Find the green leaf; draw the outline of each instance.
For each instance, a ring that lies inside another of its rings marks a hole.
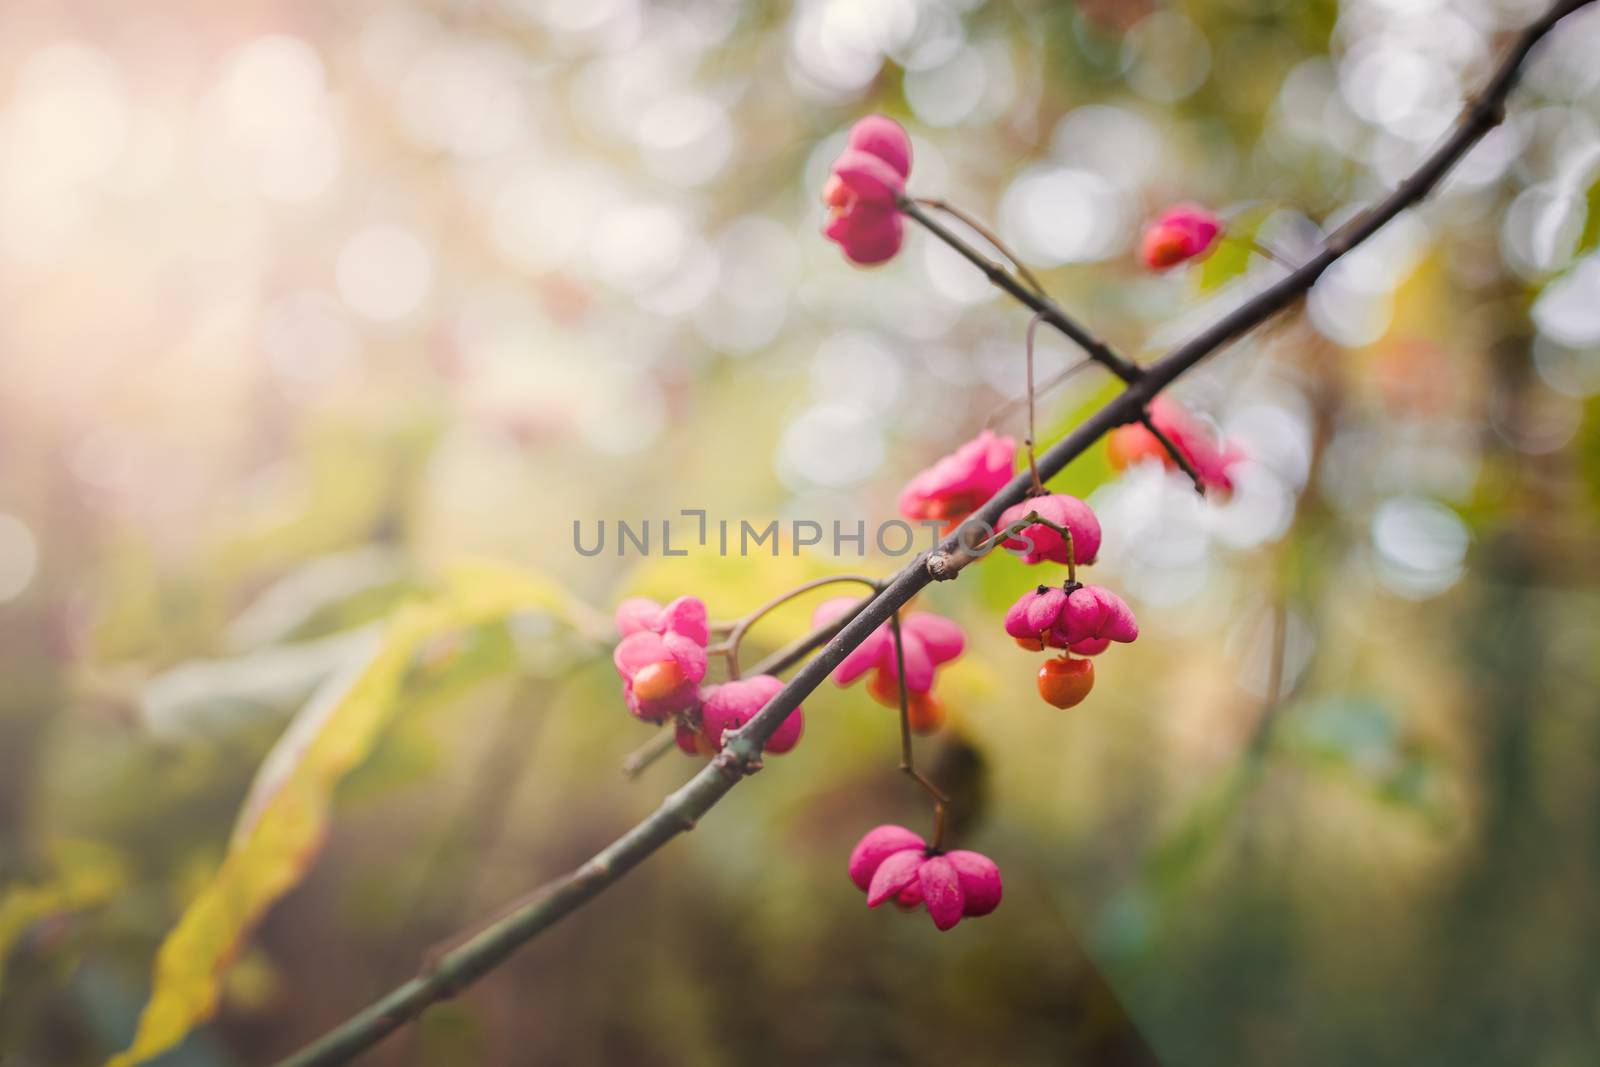
[[[1355,696],[1332,696],[1304,708],[1286,719],[1281,734],[1284,750],[1314,766],[1339,775],[1381,802],[1437,819],[1439,777],[1434,758],[1420,742],[1405,735],[1399,713],[1380,700]]]
[[[5,965],[12,952],[36,924],[53,916],[97,907],[109,901],[126,880],[124,866],[115,853],[105,846],[88,841],[64,840],[53,844],[51,857],[52,879],[39,884],[9,886],[0,892],[0,991],[4,988]]]
[[[1202,294],[1214,292],[1244,274],[1248,269],[1259,229],[1271,213],[1271,205],[1258,205],[1246,209],[1228,221],[1226,229],[1214,248],[1193,273],[1196,286]]]
[[[1576,254],[1581,255],[1600,246],[1600,179],[1590,186],[1585,199],[1586,211],[1584,227],[1577,246]]]
[[[1090,447],[1048,483],[1051,490],[1084,497],[1115,477],[1117,472],[1112,468],[1106,446],[1103,440]],[[1107,377],[1102,384],[1088,391],[1059,418],[1048,424],[1048,429],[1042,434],[1039,449],[1041,453],[1085,421],[1119,393],[1123,387],[1119,381]]]

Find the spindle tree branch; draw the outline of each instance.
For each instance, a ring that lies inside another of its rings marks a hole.
[[[447,998],[496,968],[529,940],[588,902],[681,833],[688,831],[758,765],[762,747],[789,714],[833,672],[842,659],[932,581],[959,576],[959,531],[888,578],[852,617],[819,630],[779,653],[768,670],[790,665],[820,646],[788,683],[743,729],[727,737],[722,752],[659,805],[658,809],[536,897],[493,923],[278,1066],[322,1067],[346,1062],[417,1016],[431,1003]],[[1456,162],[1504,117],[1506,100],[1531,49],[1557,22],[1593,0],[1561,0],[1518,35],[1482,92],[1468,104],[1451,133],[1391,194],[1330,236],[1322,251],[1144,369],[1127,362],[1065,316],[1054,304],[1030,290],[907,200],[901,209],[986,271],[991,280],[1074,340],[1128,383],[1127,388],[1038,457],[1039,475],[1050,479],[1113,428],[1139,419],[1152,399],[1181,375],[1302,297],[1328,268],[1402,212],[1427,197]],[[994,529],[1002,512],[1029,497],[1031,474],[1022,471],[972,517]]]

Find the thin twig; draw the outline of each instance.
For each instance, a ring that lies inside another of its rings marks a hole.
[[[1028,426],[1026,441],[1027,457],[1035,495],[1041,495],[1044,491],[1039,475],[1036,459],[1036,401],[1034,371],[1034,340],[1037,327],[1043,317],[1043,313],[1037,313],[1030,319],[1026,332],[1025,350],[1026,372],[1026,391]]]
[[[1295,269],[1296,265],[1281,254],[1277,252],[1268,245],[1256,238],[1252,237],[1245,242],[1248,247],[1274,263],[1291,271]]]
[[[1147,411],[1141,413],[1138,421],[1153,435],[1183,472],[1190,478],[1196,491],[1204,497],[1206,491],[1204,483],[1189,459],[1167,435],[1158,426]]]
[[[909,714],[909,695],[906,680],[900,613],[897,609],[889,618],[896,662],[901,751],[899,769],[914,781],[933,799],[935,806],[935,832],[931,847],[936,850],[942,847],[945,813],[949,797],[914,767],[914,747]]]
[[[625,757],[621,765],[621,771],[627,778],[635,778],[651,765],[676,747],[676,725],[670,722],[658,730],[656,735]]]
[[[1086,357],[1063,370],[1043,384],[1037,387],[1036,392],[1037,396],[1043,396],[1085,369],[1096,365],[1096,360]],[[991,429],[1002,420],[1009,416],[1012,411],[1027,404],[1027,397],[1009,400],[995,409],[985,422],[985,428]]]
[[[807,634],[770,654],[751,668],[751,674],[779,674],[798,664],[839,632],[852,619],[871,602],[872,596],[863,598],[834,620],[815,628]]]
[[[751,674],[769,674],[776,675],[796,665],[838,633],[850,620],[871,601],[871,597],[865,597],[843,616],[813,630],[804,636],[777,650],[751,668]]]
[[[936,577],[935,558],[958,550],[958,530],[931,556],[920,556],[892,577],[747,725],[726,737],[723,752],[662,802],[657,811],[622,834],[543,896],[506,916],[282,1063],[279,1067],[319,1067],[346,1062],[421,1013],[429,1004],[448,997],[494,969],[527,942],[593,898],[678,835],[690,829],[747,774],[767,740],[801,701],[826,680],[842,659]],[[1557,21],[1593,0],[1562,0],[1520,34],[1480,97],[1466,109],[1455,131],[1390,196],[1337,233],[1320,254],[1259,293],[1148,368],[1129,387],[1049,449],[1039,461],[1044,477],[1052,477],[1114,427],[1136,419],[1158,392],[1209,355],[1251,330],[1302,296],[1332,264],[1410,206],[1425,198],[1454,164],[1504,116],[1504,103],[1531,48]],[[1026,499],[1033,481],[1022,473],[979,509],[976,518],[992,527],[1004,510]]]
[[[1045,321],[1075,342],[1094,360],[1108,368],[1113,374],[1130,384],[1139,380],[1143,372],[1139,366],[1126,359],[1070,317],[1053,301],[1025,287],[1007,271],[922,209],[918,202],[909,198],[902,198],[898,205],[901,211],[977,266],[992,283],[1034,311],[1045,315]]]
[[[738,653],[740,644],[751,626],[776,608],[808,592],[827,585],[847,582],[865,584],[876,593],[881,586],[876,579],[859,575],[848,574],[827,576],[808,581],[772,599],[738,621],[731,632],[724,650],[729,662],[730,677],[739,678]]]
[[[897,670],[899,674],[899,695],[901,750],[899,769],[914,780],[940,805],[948,803],[948,796],[915,768],[913,738],[909,720],[908,691],[904,681],[904,659],[899,611],[890,616],[891,631],[893,635]]]
[[[1048,299],[1048,294],[1044,286],[1012,249],[1008,247],[996,233],[968,212],[942,199],[917,196],[916,203],[944,212],[959,220],[980,235],[1007,258],[1021,278],[1028,283],[1039,296]]]
[[[928,558],[927,568],[935,581],[951,580],[966,566],[989,555],[997,546],[1014,537],[1030,526],[1041,525],[1058,533],[1067,542],[1069,581],[1075,580],[1073,557],[1074,553],[1071,530],[1041,515],[1031,509],[1027,514],[992,534],[976,546],[967,545],[962,535],[969,524],[977,525],[970,519],[956,532],[955,547],[951,549],[948,542]]]

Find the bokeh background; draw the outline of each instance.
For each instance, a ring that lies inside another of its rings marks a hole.
[[[1025,315],[920,232],[888,267],[858,272],[819,236],[821,183],[850,121],[872,109],[900,117],[916,140],[912,188],[989,218],[1071,309],[1127,353],[1152,357],[1280,269],[1235,241],[1199,267],[1152,277],[1132,255],[1141,221],[1178,198],[1213,204],[1290,261],[1400,177],[1437,139],[1535,0],[1082,0],[812,0],[790,5],[622,0],[27,2],[0,15],[0,1062],[94,1064],[129,1040],[159,942],[218,866],[254,772],[290,720],[402,602],[429,595],[452,559],[491,559],[558,582],[602,620],[622,595],[695,593],[732,619],[801,579],[840,569],[884,574],[902,561],[847,555],[581,557],[572,522],[661,520],[693,507],[730,520],[884,521],[905,478],[989,423],[1019,436]],[[1251,454],[1231,501],[1203,500],[1159,468],[1115,474],[1098,448],[1054,483],[1093,499],[1107,532],[1095,578],[1127,595],[1144,634],[1101,657],[1096,692],[1070,713],[1045,706],[999,618],[1034,574],[996,558],[922,600],[967,627],[970,651],[940,677],[951,723],[919,751],[956,797],[955,840],[995,857],[1007,879],[1002,909],[941,936],[923,915],[869,913],[843,873],[855,837],[885,820],[926,826],[921,795],[895,772],[894,718],[859,689],[824,688],[807,705],[807,737],[641,870],[479,985],[368,1055],[371,1064],[560,1063],[1592,1064],[1600,1041],[1600,201],[1600,11],[1559,27],[1495,130],[1427,204],[1331,271],[1303,304],[1209,362],[1176,391]],[[695,765],[677,752],[629,782],[617,762],[651,734],[623,710],[601,625],[529,611],[428,646],[375,749],[337,788],[329,843],[228,969],[218,1015],[165,1062],[203,1067],[270,1063],[415,971],[432,949],[646,815]],[[1113,390],[1094,368],[1045,394],[1040,417],[1055,437]],[[804,631],[805,602],[756,628],[752,653]],[[1042,379],[1079,358],[1060,338],[1040,336]]]

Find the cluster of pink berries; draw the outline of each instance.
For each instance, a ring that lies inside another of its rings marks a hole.
[[[1028,650],[1057,649],[1061,655],[1046,662],[1037,675],[1037,685],[1043,700],[1062,709],[1081,703],[1093,686],[1094,672],[1090,657],[1104,651],[1112,641],[1132,642],[1139,632],[1131,610],[1117,595],[1099,586],[1083,585],[1075,580],[1075,568],[1095,562],[1102,538],[1099,521],[1086,503],[1068,494],[1052,494],[1028,500],[1005,511],[1000,520],[1003,529],[1025,521],[1031,513],[1050,522],[1026,526],[1004,544],[1023,553],[1024,563],[1054,562],[1069,567],[1069,579],[1059,587],[1041,585],[1023,595],[1008,611],[1005,622],[1007,633]]]
[[[760,675],[703,686],[708,664],[709,627],[704,602],[686,595],[663,605],[645,598],[626,599],[616,610],[615,623],[621,637],[612,658],[622,682],[624,702],[635,717],[654,725],[674,721],[679,748],[691,755],[713,755],[722,748],[723,734],[745,725],[784,685],[772,675]],[[965,646],[965,634],[954,621],[928,612],[911,612],[900,623],[902,648],[898,655],[889,623],[882,625],[846,656],[831,676],[842,687],[869,675],[868,691],[877,701],[896,709],[899,703],[900,663],[903,659],[911,727],[921,734],[936,731],[946,718],[943,704],[932,691],[938,669],[960,655]],[[766,743],[765,752],[785,754],[797,744],[803,731],[803,708],[796,708]],[[823,602],[812,614],[815,628],[831,624],[859,602],[843,596]]]
[[[1094,686],[1093,656],[1138,637],[1138,625],[1129,606],[1109,589],[1076,581],[1076,568],[1094,563],[1103,537],[1098,519],[1085,502],[1067,494],[1040,494],[1001,514],[1002,544],[1030,565],[1053,562],[1067,567],[1067,580],[1059,586],[1041,584],[1021,596],[1005,615],[1005,631],[1027,650],[1059,652],[1038,671],[1038,691],[1048,703],[1064,709],[1080,703]],[[626,704],[635,717],[655,724],[674,722],[677,747],[692,755],[714,755],[728,734],[747,724],[785,685],[773,675],[737,678],[737,635],[718,651],[728,654],[733,680],[706,686],[710,629],[704,602],[685,595],[665,604],[634,598],[619,605],[615,619],[621,639],[613,654]],[[884,825],[867,832],[850,855],[848,873],[873,908],[888,900],[903,909],[925,908],[941,931],[996,909],[1003,893],[999,869],[977,852],[941,849],[942,829],[931,844],[905,827]],[[882,115],[872,115],[854,124],[822,195],[830,213],[824,231],[856,265],[886,262],[901,249],[912,148],[904,128]],[[841,687],[866,677],[869,694],[887,706],[904,709],[904,728],[929,733],[945,722],[944,705],[933,692],[937,671],[963,653],[966,637],[955,622],[927,612],[912,612],[898,620],[898,639],[887,621],[850,652],[832,673]],[[1016,441],[986,430],[912,479],[899,496],[899,509],[908,519],[939,521],[947,532],[955,529],[1011,481],[1016,460]],[[1175,403],[1161,398],[1149,407],[1149,421],[1205,485],[1228,491],[1238,452],[1217,443],[1201,423]],[[1152,222],[1142,241],[1142,258],[1154,270],[1207,255],[1222,233],[1222,221],[1203,208],[1184,203]],[[1144,424],[1130,424],[1111,433],[1108,448],[1118,470],[1149,458],[1179,466],[1166,444]],[[803,710],[796,707],[769,739],[764,750],[777,754],[792,750],[803,732]],[[841,596],[818,605],[811,620],[816,628],[836,622],[859,601]],[[938,801],[938,826],[943,827],[943,795],[913,772]]]
[[[1036,651],[1055,648],[1063,654],[1047,662],[1038,675],[1038,688],[1045,701],[1062,708],[1075,706],[1093,686],[1093,666],[1088,658],[1104,651],[1111,642],[1133,642],[1139,632],[1132,612],[1121,598],[1103,587],[1081,584],[1070,578],[1060,588],[1041,585],[1021,597],[1006,614],[1006,630],[1021,646]],[[1011,479],[1016,443],[987,430],[915,477],[900,497],[901,511],[910,517],[942,519],[952,528],[984,504]],[[1068,494],[1047,494],[1014,505],[999,516],[1000,529],[1009,531],[1032,515],[1044,520],[1015,529],[1001,543],[1030,565],[1049,561],[1073,568],[1094,563],[1103,537],[1097,517],[1085,502]]]
[[[747,724],[785,685],[769,674],[705,686],[711,628],[703,601],[686,595],[663,605],[645,598],[626,599],[614,612],[620,639],[613,656],[627,707],[638,719],[655,724],[674,722],[677,746],[689,755],[714,756],[722,747],[726,734]],[[940,930],[950,929],[962,918],[987,914],[998,905],[1002,887],[995,863],[974,852],[938,850],[904,827],[882,826],[868,833],[850,856],[849,875],[868,896],[869,907],[891,898],[904,910],[925,906]],[[882,625],[846,656],[832,675],[841,687],[870,676],[867,688],[876,700],[898,708],[901,684],[905,686],[909,727],[923,734],[937,729],[945,719],[943,705],[932,691],[938,669],[962,653],[966,637],[955,622],[927,612],[912,612],[901,618],[899,651],[889,624]],[[779,755],[793,749],[803,733],[803,709],[796,707],[768,740],[763,751]],[[813,621],[819,628],[835,621],[859,602],[844,596],[823,602],[814,612]]]
[[[890,624],[884,623],[846,656],[831,675],[837,684],[844,687],[869,674],[867,690],[875,699],[889,708],[898,708],[900,683],[899,660],[904,659],[904,682],[907,693],[907,711],[911,728],[918,733],[934,733],[944,722],[946,713],[942,702],[933,692],[937,669],[958,657],[965,647],[965,634],[954,621],[928,612],[912,612],[903,617],[900,624],[902,648],[897,656]],[[835,621],[858,602],[845,596],[821,603],[813,614],[813,625],[819,628]]]
[[[698,598],[684,596],[663,605],[643,597],[626,600],[616,609],[615,622],[621,638],[612,658],[623,683],[623,696],[629,710],[639,719],[656,724],[675,721],[677,746],[690,755],[714,755],[722,746],[724,734],[744,726],[784,687],[782,680],[767,674],[706,686],[701,685],[707,671],[709,632],[706,607]],[[794,749],[804,729],[803,709],[798,707],[788,715],[765,745],[765,751],[779,755]]]
[[[1005,614],[1005,631],[1026,650],[1057,652],[1038,671],[1037,686],[1043,700],[1061,709],[1078,705],[1094,687],[1093,658],[1113,644],[1134,642],[1139,628],[1130,607],[1111,589],[1075,581],[1075,568],[1095,563],[1103,539],[1099,521],[1086,502],[1066,494],[1046,494],[1015,505],[1000,515],[1001,543],[1028,564],[1054,563],[1068,567],[1068,580],[1058,586],[1042,584],[1022,595]],[[710,632],[705,604],[687,595],[664,605],[641,597],[622,602],[615,614],[621,640],[613,653],[626,704],[634,716],[651,723],[675,722],[677,746],[690,755],[714,756],[728,732],[742,727],[784,687],[770,674],[705,686]],[[925,906],[940,930],[993,910],[1000,900],[1000,875],[993,862],[974,852],[933,849],[908,829],[886,825],[867,834],[850,857],[850,875],[874,907],[888,899],[907,909]],[[890,624],[880,626],[845,657],[832,674],[841,687],[867,677],[867,691],[882,704],[898,708],[903,683],[909,727],[922,734],[937,730],[946,718],[943,704],[933,691],[938,670],[964,652],[966,636],[955,622],[928,612],[911,612],[901,618],[898,650]],[[899,497],[900,512],[911,519],[936,519],[952,530],[1001,490],[1014,476],[1016,441],[986,430],[911,479]],[[1159,401],[1151,409],[1152,421],[1206,480],[1220,488],[1231,488],[1228,470],[1238,451],[1218,445],[1200,422],[1173,402]],[[1174,461],[1147,428],[1129,425],[1114,433],[1111,444],[1113,462],[1119,467],[1151,457]],[[780,755],[797,745],[803,730],[803,710],[796,707],[767,742],[766,751]],[[835,622],[859,601],[841,596],[821,603],[812,614],[816,628]]]
[[[846,258],[857,265],[870,266],[886,262],[898,252],[904,241],[904,225],[898,204],[905,195],[913,151],[907,132],[895,121],[883,115],[869,115],[857,121],[847,134],[845,149],[833,164],[822,195],[829,212],[823,231],[825,236],[839,244]],[[1194,203],[1180,203],[1166,210],[1145,228],[1140,245],[1141,260],[1151,270],[1163,270],[1207,255],[1224,233],[1224,223],[1214,212]]]

